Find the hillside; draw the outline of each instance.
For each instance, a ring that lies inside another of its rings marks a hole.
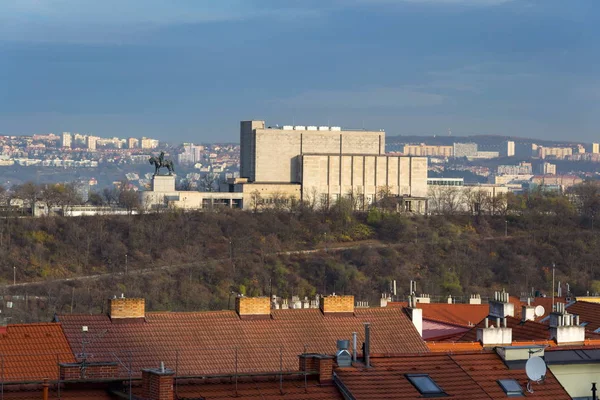
[[[4,295],[12,295],[13,309],[7,309],[6,301],[1,314],[13,321],[48,320],[56,312],[84,313],[102,311],[107,298],[124,293],[129,297],[144,296],[150,309],[173,310],[227,309],[232,292],[250,295],[312,296],[318,293],[352,293],[360,300],[378,301],[381,292],[388,290],[390,280],[398,280],[399,295],[406,296],[409,280],[416,279],[420,291],[439,296],[481,294],[504,288],[516,294],[533,289],[548,292],[551,286],[551,264],[556,263],[556,280],[569,283],[573,291],[580,293],[595,289],[600,273],[597,267],[600,254],[597,229],[593,232],[590,220],[578,215],[573,207],[561,197],[535,199],[531,197],[512,199],[513,207],[522,207],[504,216],[479,215],[407,216],[373,209],[367,214],[353,214],[342,204],[325,213],[305,209],[253,213],[230,210],[208,213],[171,212],[133,216],[107,216],[72,218],[0,218],[0,273]],[[36,285],[12,286],[14,271],[17,283],[39,281]],[[63,280],[91,274],[105,274],[91,279]],[[320,250],[301,253],[296,251],[308,249]]]

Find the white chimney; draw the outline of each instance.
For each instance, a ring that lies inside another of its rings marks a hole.
[[[471,295],[469,300],[469,304],[481,304],[481,298],[479,294],[474,294],[476,295]]]
[[[585,338],[585,327],[579,325],[579,317],[572,314],[565,313],[562,315],[556,316],[555,320],[556,326],[551,326],[550,331],[550,339],[555,340],[558,345],[565,345],[584,342]]]
[[[388,302],[391,302],[391,297],[386,294],[387,293],[382,293],[382,295],[380,301],[380,307],[387,307]]]
[[[514,304],[509,301],[510,297],[509,294],[503,291],[504,292],[494,292],[494,299],[489,301],[489,316],[499,318],[504,318],[508,316],[514,317]]]
[[[410,318],[418,332],[422,337],[423,326],[422,309],[417,308],[417,300],[416,296],[412,295],[408,299],[408,306],[406,310]]]
[[[554,310],[550,313],[549,318],[549,323],[550,327],[556,327],[561,325],[562,317],[568,314],[564,303],[556,303],[554,306]]]
[[[527,300],[527,305],[523,305],[522,308],[521,313],[523,322],[528,321],[534,321],[536,316],[535,313],[535,307],[531,306],[529,297]]]
[[[449,295],[447,301],[448,304],[453,304],[453,300],[451,295]]]
[[[496,318],[496,328],[492,325],[490,326],[488,317],[485,320],[485,328],[477,328],[477,339],[484,347],[489,346],[508,345],[512,344],[512,329],[507,327],[507,323],[506,318]]]

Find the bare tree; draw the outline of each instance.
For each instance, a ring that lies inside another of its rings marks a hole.
[[[210,172],[202,176],[198,183],[200,191],[207,192],[213,192],[217,190],[217,186],[219,178],[218,174],[210,173]]]

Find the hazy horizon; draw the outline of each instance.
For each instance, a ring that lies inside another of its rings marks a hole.
[[[446,135],[451,128],[453,136],[502,135],[555,140],[597,141],[600,122],[600,81],[596,67],[600,58],[597,42],[600,37],[600,4],[595,0],[315,0],[223,0],[219,1],[117,0],[5,0],[0,6],[0,134],[27,134],[69,131],[103,136],[146,136],[177,142],[238,142],[239,120],[264,119],[269,124],[336,125],[348,128],[385,129],[388,135]]]

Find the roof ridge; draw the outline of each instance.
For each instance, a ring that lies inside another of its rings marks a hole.
[[[62,323],[58,322],[32,322],[30,323],[16,323],[14,324],[10,323],[6,325],[7,328],[22,327],[27,327],[36,326],[34,327],[43,326],[55,326],[60,327]]]

